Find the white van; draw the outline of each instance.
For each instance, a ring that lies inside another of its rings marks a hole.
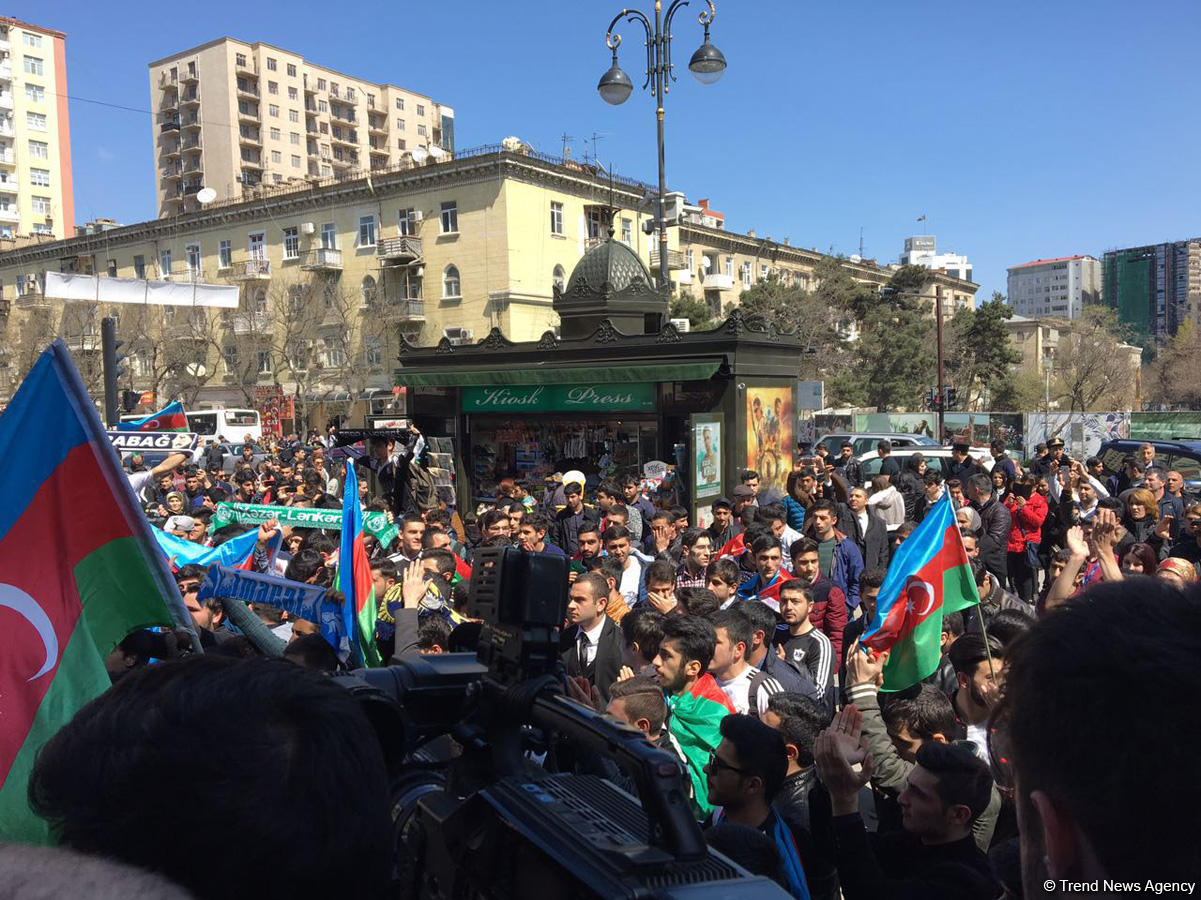
[[[263,437],[261,415],[257,410],[238,408],[215,407],[210,409],[205,409],[186,412],[189,430],[199,435],[202,443],[219,435],[233,443],[242,442],[248,434],[250,439],[256,442]]]

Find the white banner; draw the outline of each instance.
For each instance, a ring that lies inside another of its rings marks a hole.
[[[239,288],[235,286],[214,285],[184,282],[151,281],[139,279],[116,278],[54,272],[45,272],[45,296],[49,299],[89,302],[211,307],[237,309],[239,302]]]

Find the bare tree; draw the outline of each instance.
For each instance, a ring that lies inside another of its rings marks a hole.
[[[1100,409],[1130,409],[1137,395],[1138,372],[1120,363],[1124,356],[1118,323],[1113,311],[1096,307],[1086,307],[1081,319],[1060,330],[1059,345],[1055,355],[1051,392],[1052,399],[1071,412],[1085,412]]]

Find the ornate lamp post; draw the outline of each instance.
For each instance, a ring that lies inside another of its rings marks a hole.
[[[606,34],[606,43],[612,52],[612,65],[598,82],[598,91],[605,102],[616,106],[626,101],[633,91],[634,84],[618,62],[618,50],[623,38],[613,30],[620,20],[635,21],[643,25],[646,36],[646,50],[647,56],[644,89],[649,86],[651,94],[656,100],[658,167],[659,184],[657,226],[659,234],[659,271],[660,287],[670,285],[669,273],[666,222],[666,178],[665,174],[664,101],[672,81],[676,80],[671,57],[672,21],[678,9],[689,4],[689,0],[674,0],[663,13],[663,0],[655,0],[653,20],[639,10],[624,9],[611,21]],[[719,80],[728,65],[724,56],[709,40],[709,27],[717,14],[712,0],[704,0],[707,6],[697,17],[704,30],[703,44],[692,54],[688,68],[701,84],[711,84]]]

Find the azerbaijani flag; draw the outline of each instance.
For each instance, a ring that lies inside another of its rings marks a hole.
[[[383,663],[374,641],[376,610],[373,581],[363,539],[363,517],[353,460],[347,459],[346,464],[346,476],[343,488],[343,519],[337,583],[339,589],[344,595],[343,620],[353,655],[361,666],[378,666]]]
[[[257,546],[259,531],[257,527],[230,539],[215,547],[207,547],[155,528],[153,534],[173,570],[192,564],[205,566],[218,565],[247,570],[253,569],[253,555]],[[269,558],[268,570],[274,567],[274,556],[282,542],[282,532],[277,529],[267,547]]]
[[[979,604],[979,597],[948,491],[942,498],[896,551],[878,595],[875,617],[861,639],[862,644],[877,651],[892,650],[883,670],[884,680],[881,691],[900,691],[915,684],[937,671],[940,659],[942,615]]]
[[[708,801],[707,779],[702,768],[709,762],[710,753],[721,743],[720,722],[725,716],[736,712],[731,701],[710,673],[704,673],[687,692],[667,697],[669,716],[669,730],[685,757],[687,772],[692,784],[694,809],[701,820],[712,812],[713,807]]]
[[[179,401],[174,401],[159,411],[151,414],[139,420],[127,421],[118,423],[117,430],[126,431],[187,432],[189,427],[183,406]]]
[[[0,837],[12,841],[47,841],[48,826],[29,809],[26,796],[28,780],[37,751],[83,706],[110,687],[104,661],[115,645],[136,629],[162,624],[192,628],[191,620],[92,403],[64,344],[58,339],[38,358],[0,420],[0,497],[0,655]]]

